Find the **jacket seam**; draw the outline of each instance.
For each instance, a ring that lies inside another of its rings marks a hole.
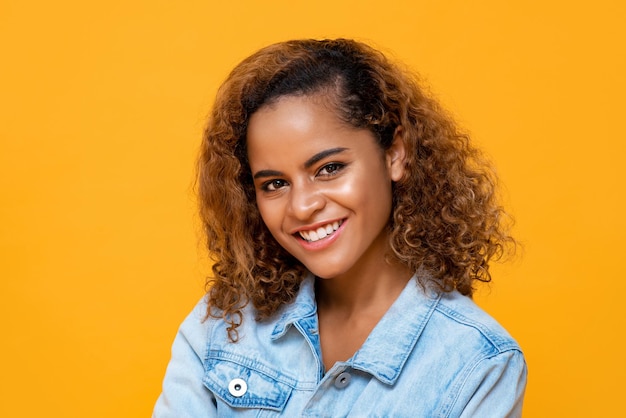
[[[440,303],[437,307],[437,311],[449,318],[458,323],[477,330],[486,341],[496,350],[496,354],[513,349],[521,350],[518,344],[513,339],[504,339],[499,336],[494,334],[490,329],[482,324],[467,317],[455,311],[444,306]]]

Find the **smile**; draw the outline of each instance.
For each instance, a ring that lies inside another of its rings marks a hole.
[[[327,237],[331,235],[340,227],[344,220],[335,221],[335,222],[324,225],[314,230],[304,231],[298,231],[298,233],[305,241],[309,242],[313,242],[318,241]]]

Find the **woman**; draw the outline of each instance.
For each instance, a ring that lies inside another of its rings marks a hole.
[[[215,261],[206,296],[180,326],[154,417],[266,416],[345,416],[392,417],[520,416],[527,368],[520,348],[507,332],[470,300],[476,282],[490,281],[489,262],[514,244],[502,221],[505,214],[494,198],[495,180],[489,166],[432,98],[427,97],[412,78],[372,48],[352,40],[290,41],[266,47],[237,65],[219,91],[203,140],[198,175],[200,205],[210,253]]]

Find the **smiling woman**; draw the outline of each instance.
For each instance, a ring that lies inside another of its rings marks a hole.
[[[328,416],[520,416],[526,379],[526,365],[519,346],[500,325],[470,300],[476,281],[490,281],[489,263],[514,243],[503,224],[505,214],[494,198],[494,180],[490,167],[433,99],[426,97],[415,82],[374,49],[352,40],[292,41],[266,47],[237,65],[220,90],[203,140],[198,173],[199,194],[209,250],[215,260],[207,294],[181,326],[154,415],[158,417],[243,415]],[[419,392],[420,402],[412,401]]]
[[[277,242],[318,278],[331,278],[335,281],[355,281],[353,287],[363,282],[357,270],[369,270],[370,277],[377,277],[377,281],[400,280],[404,285],[412,273],[407,271],[399,275],[395,272],[386,278],[389,264],[382,262],[389,250],[387,226],[391,211],[391,183],[400,179],[404,168],[404,145],[399,135],[389,150],[383,152],[371,131],[364,128],[355,128],[337,118],[330,105],[324,103],[324,94],[312,96],[288,96],[278,99],[274,105],[261,107],[250,119],[247,135],[247,147],[249,163],[255,183],[257,205],[264,223]]]

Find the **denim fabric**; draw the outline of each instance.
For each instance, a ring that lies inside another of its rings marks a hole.
[[[239,334],[240,340],[234,344],[228,341],[225,323],[215,319],[204,320],[207,304],[202,300],[181,325],[172,348],[172,357],[163,382],[163,391],[156,404],[153,417],[269,417],[273,416],[308,417],[520,417],[527,373],[525,361],[518,345],[501,326],[466,297],[456,292],[440,294],[423,290],[413,278],[358,351],[347,361],[337,363],[325,373],[321,357],[313,278],[309,277],[303,283],[297,299],[278,313],[272,321],[255,322],[252,308],[247,308]]]

